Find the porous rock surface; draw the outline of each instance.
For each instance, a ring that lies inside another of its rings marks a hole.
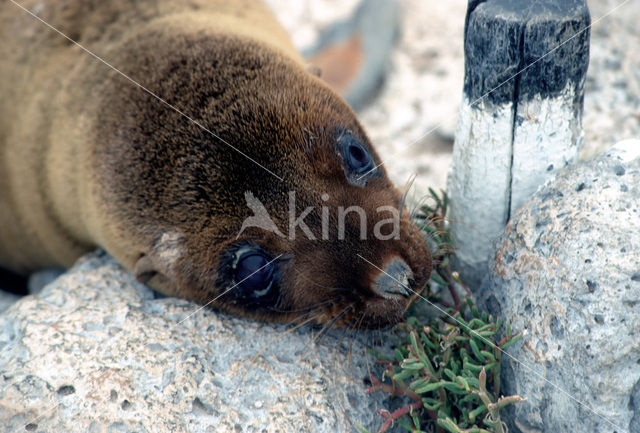
[[[41,293],[23,298],[0,315],[0,430],[10,432],[260,432],[323,432],[354,431],[355,422],[375,431],[381,420],[375,409],[382,406],[378,396],[365,395],[363,378],[368,376],[366,348],[371,334],[335,331],[313,343],[317,331],[304,327],[284,335],[289,327],[245,320],[203,309],[191,302],[173,298],[155,299],[151,290],[140,284],[105,253],[95,253],[82,259],[66,274],[44,288]]]
[[[490,275],[477,295],[481,306],[509,321],[514,332],[523,332],[523,341],[508,351],[515,359],[506,356],[502,377],[504,394],[518,394],[526,398],[526,402],[513,406],[508,417],[512,432],[640,432],[640,139],[617,146],[592,162],[582,164],[561,173],[537,193],[512,219],[498,244]]]

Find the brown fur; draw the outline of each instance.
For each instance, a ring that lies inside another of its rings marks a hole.
[[[288,228],[288,191],[296,191],[298,214],[309,205],[318,210],[304,220],[319,234],[320,207],[360,206],[366,209],[370,240],[358,241],[359,226],[348,220],[346,240],[310,240],[300,235],[293,241],[249,228],[239,239],[251,239],[286,261],[277,313],[252,312],[222,297],[213,305],[237,314],[269,320],[289,320],[323,302],[333,300],[318,315],[317,321],[326,322],[350,305],[356,306],[338,322],[346,326],[361,317],[367,326],[397,322],[408,301],[376,297],[370,287],[379,271],[357,257],[357,253],[383,268],[393,255],[401,257],[413,269],[416,290],[423,287],[430,272],[430,255],[423,237],[404,211],[400,241],[376,241],[372,236],[377,206],[398,206],[402,198],[383,170],[364,187],[348,184],[334,144],[336,128],[342,128],[371,146],[350,107],[307,69],[286,35],[262,3],[250,0],[144,0],[139,2],[87,0],[21,1],[29,11],[43,4],[39,16],[279,176],[282,182],[10,3],[0,5],[0,152],[0,265],[22,273],[53,265],[69,266],[80,255],[100,245],[128,269],[152,277],[147,283],[162,292],[207,303],[227,288],[215,286],[221,253],[234,242],[244,219],[253,214],[245,205],[244,192],[251,191],[267,208],[278,227]],[[321,201],[320,194],[329,193],[329,202]]]

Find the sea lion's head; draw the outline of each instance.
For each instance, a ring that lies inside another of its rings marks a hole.
[[[401,195],[390,181],[380,159],[352,111],[343,99],[297,62],[263,44],[239,38],[174,36],[168,41],[159,36],[136,44],[128,53],[137,66],[130,71],[172,107],[123,82],[110,92],[122,108],[105,131],[120,131],[104,139],[104,150],[99,156],[103,192],[114,205],[104,212],[123,226],[112,230],[109,251],[134,271],[137,277],[159,291],[195,300],[235,314],[270,321],[299,321],[308,318],[318,322],[357,327],[381,327],[398,322],[409,304],[425,286],[431,269],[431,256],[424,236],[410,219]]]

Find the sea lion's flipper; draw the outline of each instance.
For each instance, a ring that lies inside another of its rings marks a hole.
[[[163,294],[171,294],[176,292],[176,289],[170,278],[167,277],[154,262],[151,256],[147,255],[143,255],[137,261],[133,271],[136,280],[153,288]]]
[[[135,278],[141,283],[145,284],[158,273],[150,256],[146,255],[142,255],[135,264],[134,271]]]
[[[170,294],[175,292],[174,281],[173,277],[176,263],[183,253],[181,243],[183,239],[182,235],[175,231],[170,231],[162,234],[149,253],[143,254],[139,257],[134,266],[133,272],[137,280],[142,283],[148,285],[165,294]]]

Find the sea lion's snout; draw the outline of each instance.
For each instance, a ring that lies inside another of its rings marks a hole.
[[[379,274],[372,284],[373,291],[379,296],[386,299],[392,299],[400,297],[408,299],[411,295],[410,285],[413,279],[413,273],[407,263],[400,258],[394,257]]]

